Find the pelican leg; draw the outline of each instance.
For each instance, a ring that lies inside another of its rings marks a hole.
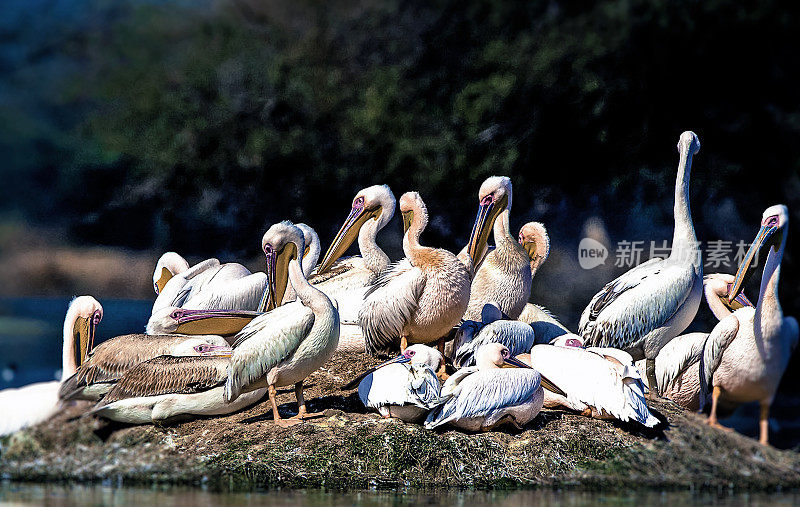
[[[722,393],[722,388],[718,386],[714,386],[712,394],[712,406],[710,414],[706,422],[707,425],[726,431],[732,431],[732,429],[724,426],[719,423],[716,415],[718,404],[719,399]]]
[[[295,392],[298,404],[298,413],[295,417],[302,420],[308,418],[318,415],[318,413],[307,412],[307,410],[303,393],[303,381],[299,381],[295,386]]]
[[[648,399],[654,400],[658,398],[659,391],[656,378],[655,369],[655,359],[646,358],[646,373],[648,384],[649,390],[648,395]]]
[[[769,423],[768,419],[770,408],[770,403],[762,401],[760,404],[760,422],[759,420],[760,432],[759,443],[763,445],[769,445],[768,443]]]
[[[287,420],[280,417],[276,400],[276,390],[274,385],[269,385],[268,390],[269,397],[273,412],[274,423],[278,426],[284,428],[291,426],[298,423],[300,421],[294,420]]]
[[[445,361],[442,361],[439,369],[437,373],[437,377],[444,382],[450,376],[446,372],[446,368]],[[437,343],[437,348],[440,353],[444,358],[445,356],[444,352],[445,346],[445,341],[446,337],[441,337]]]

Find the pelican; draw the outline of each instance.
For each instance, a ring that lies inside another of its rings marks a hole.
[[[787,238],[789,217],[787,206],[775,205],[764,210],[759,232],[739,267],[729,294],[729,300],[737,297],[754,271],[753,260],[759,250],[767,252],[756,306],[740,308],[720,321],[709,336],[704,353],[701,375],[701,404],[709,388],[713,388],[711,412],[707,421],[710,426],[721,427],[717,419],[717,408],[720,400],[736,403],[760,402],[759,442],[768,445],[769,409],[790,357],[798,342],[798,324],[794,317],[784,317],[778,298],[778,287],[781,262]]]
[[[339,336],[339,317],[337,309],[328,297],[306,281],[298,257],[298,252],[304,252],[303,233],[289,221],[273,225],[265,234],[264,247],[267,257],[268,290],[275,300],[280,300],[287,281],[292,284],[300,303],[281,306],[255,319],[237,335],[224,389],[224,399],[232,403],[245,393],[267,387],[275,421],[280,426],[288,426],[308,417],[303,392],[303,380],[327,362],[337,347]],[[276,388],[294,384],[298,405],[298,414],[289,420],[280,419],[276,401]]]
[[[223,392],[232,349],[221,347],[204,352],[201,356],[181,357],[167,355],[159,356],[141,363],[126,371],[116,384],[88,414],[130,424],[166,424],[194,415],[220,415],[232,413],[255,403],[264,396],[266,389],[258,389],[244,394],[231,403],[224,401]]]
[[[466,267],[448,250],[420,246],[419,238],[428,221],[427,208],[417,192],[409,192],[400,197],[400,209],[407,228],[403,239],[404,259],[392,265],[369,290],[359,312],[359,323],[363,331],[368,353],[388,355],[396,348],[398,339],[401,352],[410,344],[439,342],[440,352],[444,349],[442,338],[460,321],[469,301],[470,277]]]
[[[542,380],[539,372],[512,357],[507,347],[498,343],[489,343],[478,349],[476,356],[477,365],[461,369],[448,378],[441,391],[442,398],[448,400],[430,412],[425,422],[425,427],[431,429],[447,424],[470,431],[489,431],[502,424],[508,423],[520,428],[532,420],[542,408],[543,400]],[[511,369],[501,367],[505,365],[511,366]]]
[[[646,388],[629,355],[620,362],[616,353],[612,355],[603,350],[584,349],[574,345],[580,342],[576,339],[562,336],[558,339],[571,346],[547,345],[535,345],[527,357],[517,357],[525,362],[526,358],[530,365],[562,389],[566,395],[556,394],[546,389],[544,395],[544,406],[551,408],[562,406],[579,412],[586,416],[601,419],[617,419],[621,421],[635,421],[647,427],[654,427],[660,421],[651,414],[646,404],[644,395]]]
[[[308,278],[316,267],[321,253],[321,245],[319,237],[314,229],[303,223],[298,223],[294,225],[302,231],[304,240],[305,247],[301,263],[304,276]],[[296,296],[291,285],[287,286],[281,305],[295,300]],[[263,238],[262,240],[262,249],[263,247]]]
[[[146,327],[146,335],[166,335],[170,334],[193,335],[216,335],[228,338],[234,336],[255,318],[264,313],[259,312],[239,310],[192,310],[176,307],[165,307],[151,316]]]
[[[9,434],[29,426],[37,424],[51,418],[60,408],[58,394],[61,381],[51,381],[31,384],[23,387],[0,391],[0,411],[3,415],[0,419],[0,436]],[[63,332],[62,362],[61,379],[65,379],[72,375],[85,359],[87,351],[92,344],[95,328],[102,318],[102,307],[92,296],[81,296],[74,299],[70,304],[64,321]]]
[[[728,299],[731,288],[735,280],[735,275],[720,273],[714,273],[705,276],[703,285],[705,298],[708,305],[717,320],[721,320],[740,308],[754,306],[745,295],[742,291],[734,298]]]
[[[433,348],[419,344],[410,346],[398,357],[369,370],[341,389],[351,389],[357,385],[359,398],[366,407],[376,411],[385,418],[393,417],[408,422],[420,422],[440,401],[439,397],[441,386],[435,373],[444,361],[443,355]]]
[[[161,292],[168,281],[173,277],[189,269],[189,263],[181,256],[174,252],[166,252],[158,259],[153,276],[153,282],[154,290],[157,296]]]
[[[366,290],[389,265],[389,258],[377,244],[376,239],[378,232],[386,226],[395,214],[396,198],[387,185],[375,185],[363,189],[357,193],[353,201],[350,213],[338,232],[322,259],[315,274],[309,278],[309,282],[327,295],[339,301],[342,320],[348,322],[356,322],[359,308]],[[361,255],[340,259],[357,236]]]
[[[696,134],[688,131],[681,134],[678,146],[680,159],[676,181],[674,209],[675,226],[670,256],[665,259],[652,259],[632,269],[606,285],[591,301],[580,318],[579,331],[589,345],[612,347],[626,350],[637,360],[647,358],[647,375],[649,385],[656,387],[654,360],[661,348],[690,324],[698,310],[702,291],[702,261],[692,222],[689,201],[689,183],[692,155],[699,150],[700,144]]]
[[[214,335],[200,336],[129,334],[112,338],[89,350],[88,354],[80,366],[63,380],[57,395],[63,400],[87,400],[96,401],[108,392],[127,370],[144,361],[163,355],[186,356],[199,355],[230,347],[225,339]],[[90,335],[95,335],[93,326]]]
[[[530,295],[532,274],[529,254],[525,247],[517,242],[510,232],[509,219],[512,200],[512,181],[507,177],[492,176],[482,183],[479,193],[479,200],[482,210],[486,207],[492,230],[496,247],[487,253],[483,261],[478,265],[471,288],[469,305],[464,317],[473,320],[479,316],[484,304],[490,301],[498,303],[502,312],[515,320],[521,313]]]
[[[455,339],[453,365],[457,368],[461,368],[475,365],[475,352],[482,346],[488,343],[500,343],[506,346],[513,356],[530,351],[535,341],[535,334],[530,325],[519,321],[498,319],[487,321],[486,315],[491,312],[492,307],[499,313],[499,308],[491,303],[487,303],[482,311],[482,327],[475,326],[468,320],[460,327]]]

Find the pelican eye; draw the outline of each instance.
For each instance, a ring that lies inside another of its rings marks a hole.
[[[354,199],[352,207],[355,208],[362,208],[364,205],[365,200],[363,196],[360,196],[355,199]]]
[[[272,254],[274,250],[273,246],[270,244],[268,243],[264,245],[263,249],[265,254],[268,256]]]
[[[172,312],[171,317],[174,319],[178,319],[182,317],[183,313],[180,310],[176,310]]]
[[[503,349],[502,352],[502,357],[504,358],[508,358],[510,355],[510,351],[507,349]]]
[[[406,358],[410,358],[414,356],[417,353],[413,350],[406,350],[404,353],[404,354]]]
[[[102,316],[99,311],[96,311],[93,316],[93,324],[95,325],[99,324],[102,319]]]
[[[495,200],[494,195],[490,194],[481,199],[480,205],[483,206],[492,204]]]
[[[777,214],[773,216],[769,217],[765,220],[764,225],[769,226],[773,226],[777,225],[779,221]]]

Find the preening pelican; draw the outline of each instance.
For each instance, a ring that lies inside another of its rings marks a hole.
[[[140,363],[161,355],[191,356],[228,348],[228,344],[222,337],[213,335],[200,336],[131,334],[112,338],[91,349],[85,361],[61,384],[58,395],[61,400],[87,400],[96,401],[110,390],[126,371]]]
[[[356,322],[365,291],[389,265],[389,258],[377,244],[376,239],[378,232],[386,226],[394,215],[396,198],[387,185],[375,185],[361,190],[355,195],[350,213],[325,254],[315,274],[309,278],[309,282],[330,297],[336,298],[339,303],[341,319],[345,322]],[[361,255],[340,259],[357,236]]]
[[[367,351],[371,354],[389,355],[399,347],[402,352],[410,344],[440,342],[440,353],[443,349],[442,338],[460,321],[469,301],[470,277],[464,265],[448,250],[420,246],[419,238],[428,221],[427,208],[417,192],[407,192],[400,198],[400,209],[407,228],[403,241],[403,247],[406,257],[388,268],[368,291],[359,313],[359,323],[364,333]]]
[[[767,251],[762,275],[758,301],[755,308],[749,307],[740,308],[720,321],[710,334],[705,348],[701,376],[701,404],[709,388],[713,388],[711,412],[707,422],[711,425],[720,427],[716,412],[720,399],[735,403],[757,401],[761,404],[759,441],[764,445],[768,444],[769,409],[786,366],[798,342],[798,324],[794,317],[784,317],[778,297],[778,287],[781,263],[788,231],[788,209],[783,205],[775,205],[764,211],[759,232],[738,269],[729,297],[735,299],[755,270],[753,261],[758,250]]]
[[[492,301],[497,303],[502,311],[512,319],[516,319],[521,313],[530,295],[532,275],[528,251],[516,241],[510,232],[509,219],[512,200],[512,184],[508,177],[493,176],[484,181],[479,192],[480,209],[479,220],[482,213],[486,215],[493,232],[495,248],[487,254],[478,267],[472,283],[468,308],[464,317],[471,320],[477,319],[485,303]]]
[[[268,289],[276,300],[280,300],[287,282],[292,284],[300,303],[281,306],[255,319],[240,332],[235,343],[224,391],[225,401],[232,402],[244,394],[267,386],[275,423],[281,426],[287,426],[308,416],[303,395],[303,380],[326,362],[336,349],[339,338],[339,316],[334,304],[323,292],[308,283],[303,274],[297,253],[305,250],[302,232],[289,221],[273,225],[264,236],[264,248],[267,258]],[[275,388],[294,384],[299,410],[297,415],[288,421],[280,418],[275,397]]]
[[[545,389],[544,404],[547,408],[563,407],[580,412],[586,416],[601,419],[617,419],[623,421],[635,421],[648,427],[654,427],[659,421],[650,412],[646,404],[644,394],[646,389],[637,369],[629,358],[625,364],[612,355],[605,355],[576,346],[536,345],[530,351],[528,358],[531,366],[558,386],[566,395],[556,394]]]
[[[313,271],[316,267],[321,253],[321,245],[319,237],[314,229],[303,223],[298,223],[294,225],[301,230],[303,234],[305,249],[303,254],[301,263],[303,272],[306,278],[310,277]],[[281,305],[295,300],[296,296],[292,287],[288,284]],[[263,239],[262,241],[262,249],[263,247]]]
[[[60,406],[58,394],[61,381],[52,381],[31,384],[24,387],[0,390],[0,411],[3,415],[0,419],[0,436],[6,435],[27,427],[47,420],[57,412]],[[64,321],[63,332],[62,363],[62,380],[71,376],[84,361],[87,351],[92,345],[95,328],[102,318],[103,310],[99,303],[91,296],[81,296],[74,299],[70,304]]]
[[[173,277],[189,269],[189,263],[181,256],[174,252],[166,252],[158,259],[154,272],[153,279],[154,290],[157,296],[161,292],[168,281]]]
[[[665,259],[652,259],[632,269],[606,285],[591,301],[580,318],[579,331],[589,345],[619,348],[627,351],[637,360],[646,358],[648,383],[656,387],[654,360],[661,348],[690,324],[698,310],[702,291],[702,261],[692,222],[689,201],[689,183],[692,155],[699,150],[700,144],[696,134],[687,131],[681,135],[678,145],[680,159],[676,181],[674,209],[675,226],[670,256]]]
[[[717,319],[721,320],[740,308],[754,306],[745,295],[744,292],[740,292],[735,298],[729,299],[730,290],[735,280],[735,275],[720,273],[714,273],[704,276],[704,292],[706,301],[710,309]]]
[[[447,424],[470,431],[488,431],[502,424],[509,423],[520,428],[532,420],[542,408],[543,400],[542,380],[539,372],[512,357],[507,347],[498,343],[489,343],[476,351],[476,361],[477,365],[461,369],[448,378],[441,391],[442,398],[448,400],[430,412],[424,426],[429,429]],[[505,364],[512,368],[502,368]]]
[[[519,321],[498,319],[488,322],[482,317],[483,326],[479,327],[470,323],[473,321],[466,321],[459,329],[456,335],[454,347],[456,351],[454,355],[453,364],[456,368],[461,368],[475,365],[475,352],[482,346],[489,343],[501,343],[509,349],[512,356],[528,352],[535,343],[535,334],[530,325]],[[485,307],[497,307],[488,302]],[[486,316],[487,312],[485,308],[481,313]]]
[[[231,403],[224,401],[223,391],[232,350],[226,347],[220,347],[193,357],[159,356],[139,364],[128,370],[105,396],[87,415],[92,414],[109,419],[130,424],[168,423],[195,415],[221,415],[235,412],[258,401],[264,396],[266,389],[259,389],[244,394]]]
[[[385,418],[393,417],[408,422],[420,422],[431,409],[438,405],[441,386],[436,374],[444,360],[443,356],[436,350],[424,345],[419,344],[409,346],[400,356],[367,371],[342,388],[351,389],[357,385],[359,398],[366,407],[376,411]]]

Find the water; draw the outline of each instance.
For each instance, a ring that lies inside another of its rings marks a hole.
[[[444,504],[462,506],[497,504],[512,506],[545,505],[605,505],[614,504],[647,505],[657,504],[664,505],[743,505],[761,506],[797,505],[800,500],[800,493],[765,494],[743,494],[719,496],[711,494],[695,494],[688,492],[639,492],[621,493],[539,490],[499,491],[440,490],[427,492],[409,491],[357,491],[341,492],[317,490],[280,490],[246,493],[220,493],[188,488],[120,488],[100,486],[0,483],[0,503],[72,505],[115,505],[204,506],[208,505],[241,506],[259,505],[276,506],[348,506]]]

